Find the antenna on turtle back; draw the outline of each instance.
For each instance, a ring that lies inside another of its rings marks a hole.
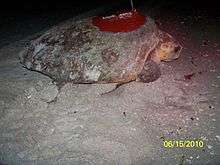
[[[130,5],[131,3],[132,12],[134,9],[133,0],[130,0]]]

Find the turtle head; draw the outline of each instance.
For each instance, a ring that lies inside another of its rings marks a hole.
[[[160,31],[159,34],[159,36],[160,40],[156,49],[156,55],[159,60],[160,58],[160,61],[171,61],[177,59],[180,55],[181,49],[182,51],[182,46],[169,34],[165,32]]]
[[[164,42],[159,45],[159,49],[157,51],[157,55],[161,61],[171,61],[177,59],[180,55],[181,50],[182,48],[177,42],[173,41],[168,41],[170,42]]]

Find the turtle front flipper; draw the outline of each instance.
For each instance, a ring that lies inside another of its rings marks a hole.
[[[137,81],[138,81],[142,82],[147,83],[155,81],[161,76],[161,72],[159,67],[157,63],[156,62],[152,60],[147,60],[149,61],[146,61],[143,68],[141,72],[138,76]]]

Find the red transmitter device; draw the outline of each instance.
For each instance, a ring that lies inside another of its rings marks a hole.
[[[137,29],[144,24],[146,20],[145,16],[140,14],[136,9],[131,10],[133,11],[127,12],[123,12],[109,16],[101,17],[103,16],[97,16],[92,19],[92,24],[97,27],[98,27],[100,31],[111,32],[128,32],[133,31]]]

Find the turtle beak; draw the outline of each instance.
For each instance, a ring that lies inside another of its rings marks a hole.
[[[176,59],[179,58],[181,50],[182,50],[182,46],[179,45],[175,47],[174,50],[174,57],[173,55],[174,58],[172,59]]]

